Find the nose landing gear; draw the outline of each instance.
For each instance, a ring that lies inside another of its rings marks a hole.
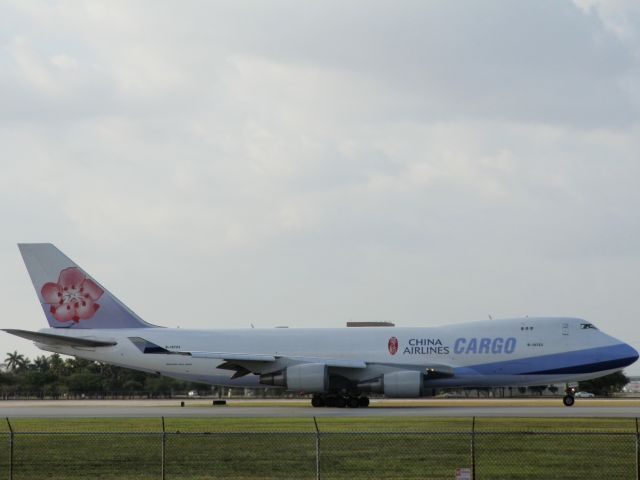
[[[567,384],[565,390],[565,395],[563,398],[563,403],[566,407],[570,407],[574,405],[575,401],[575,397],[574,397],[576,390],[576,388]]]

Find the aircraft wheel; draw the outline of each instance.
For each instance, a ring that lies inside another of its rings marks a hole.
[[[347,402],[345,398],[340,396],[338,397],[336,397],[334,401],[334,406],[340,408],[345,408],[347,404]]]
[[[563,403],[566,407],[570,407],[574,405],[575,401],[574,397],[571,395],[565,395],[563,398]]]
[[[347,401],[347,404],[349,408],[358,408],[360,405],[359,399],[356,397],[349,397]]]
[[[363,408],[365,408],[369,406],[369,398],[367,397],[360,397],[358,400],[359,406]]]
[[[311,401],[312,406],[317,408],[322,407],[324,407],[326,403],[324,398],[321,396],[314,396]]]

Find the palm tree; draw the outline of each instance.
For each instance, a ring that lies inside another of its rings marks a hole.
[[[24,355],[20,354],[16,351],[12,353],[8,352],[5,361],[8,370],[14,372],[24,369],[28,362]]]
[[[64,362],[60,355],[55,353],[48,358],[49,364],[49,368],[51,372],[55,375],[59,376],[63,376],[65,373],[65,367]]]
[[[33,362],[33,368],[37,371],[41,373],[47,373],[49,369],[49,360],[46,356],[42,356],[36,357],[34,361]]]

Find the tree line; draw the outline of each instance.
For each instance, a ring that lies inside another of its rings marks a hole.
[[[3,369],[0,373],[0,397],[4,399],[15,398],[123,398],[145,397],[150,398],[170,397],[174,395],[182,395],[194,390],[203,393],[211,393],[211,385],[185,381],[88,360],[71,357],[63,358],[59,355],[39,356],[32,360],[15,351],[7,353]]]

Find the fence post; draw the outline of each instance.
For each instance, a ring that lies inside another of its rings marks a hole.
[[[316,446],[315,444],[316,450],[316,480],[320,480],[320,433],[316,418],[314,415],[313,419],[315,427],[316,433]]]
[[[162,431],[161,454],[161,480],[165,480],[165,458],[166,440],[166,436],[165,423],[164,416],[161,417],[162,425]]]
[[[14,432],[11,424],[8,417],[6,417],[6,421],[9,429],[9,451],[10,449],[9,456],[9,480],[13,480],[13,475],[14,453]]]
[[[475,440],[475,423],[476,419],[475,415],[472,419],[471,438],[470,444],[471,456],[471,476],[472,480],[476,480],[476,463]]]
[[[640,480],[640,430],[638,430],[638,417],[636,417],[636,480]]]

